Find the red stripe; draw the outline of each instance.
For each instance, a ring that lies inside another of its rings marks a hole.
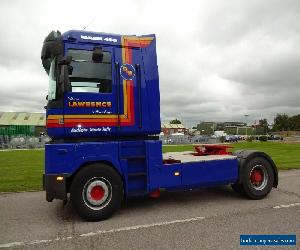
[[[74,119],[64,119],[64,122],[67,123],[80,123],[84,122],[93,123],[102,123],[115,122],[119,119],[117,118],[112,118],[108,119],[102,118],[101,119],[95,118],[78,118]]]
[[[130,111],[131,115],[130,120],[130,125],[134,125],[134,110],[133,95],[133,83],[130,83],[130,97],[131,95],[130,104]]]
[[[131,64],[132,64],[132,49],[128,49],[128,62],[126,63]]]
[[[63,128],[64,126],[64,124],[52,123],[47,123],[46,126],[46,128]]]

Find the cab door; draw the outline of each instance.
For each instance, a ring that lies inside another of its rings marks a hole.
[[[119,85],[118,89],[119,107],[119,124],[118,129],[120,135],[140,135],[144,134],[144,121],[148,118],[145,116],[147,107],[147,102],[143,106],[143,101],[146,102],[145,85],[142,73],[143,69],[142,65],[143,63],[141,55],[141,48],[123,47],[115,47],[115,59],[118,65],[117,80]]]
[[[64,119],[65,137],[93,137],[100,138],[103,136],[110,136],[115,134],[117,130],[116,127],[118,122],[119,116],[117,112],[117,102],[116,98],[117,94],[116,70],[114,62],[114,48],[109,46],[87,45],[67,45],[65,47],[67,55],[72,56],[72,60],[71,65],[73,69],[69,76],[71,87],[71,91],[65,94],[64,99],[64,112],[63,117]],[[102,59],[99,55],[99,50],[102,54]]]

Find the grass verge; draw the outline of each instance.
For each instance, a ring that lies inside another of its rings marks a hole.
[[[44,160],[44,150],[13,150],[9,151],[0,151],[0,192],[14,192],[18,191],[41,190],[42,188],[42,179]],[[232,151],[243,149],[255,149],[263,151],[270,155],[279,169],[300,169],[300,144],[291,143],[291,144],[276,142],[243,142],[231,144],[233,147]],[[194,146],[192,145],[167,145],[163,147],[163,152],[186,151],[192,151]]]
[[[300,143],[292,143],[270,142],[242,142],[238,143],[229,144],[234,148],[230,151],[234,151],[242,149],[253,149],[265,152],[266,153],[271,156],[275,163],[278,168],[282,170],[285,169],[300,169]],[[163,152],[171,152],[188,151],[192,151],[194,146],[192,145],[167,145],[163,147]]]
[[[0,192],[14,192],[18,191],[41,190],[42,188],[42,180],[44,157],[44,150],[13,150],[9,151],[0,151]]]

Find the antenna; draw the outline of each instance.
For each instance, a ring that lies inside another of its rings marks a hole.
[[[93,22],[95,21],[95,18],[94,18],[82,29],[84,30]]]

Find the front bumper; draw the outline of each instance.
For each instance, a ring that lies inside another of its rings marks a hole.
[[[49,203],[50,202],[54,199],[58,199],[65,200],[67,199],[67,179],[68,175],[64,174],[44,174],[43,177],[43,188],[46,192],[46,199]]]

